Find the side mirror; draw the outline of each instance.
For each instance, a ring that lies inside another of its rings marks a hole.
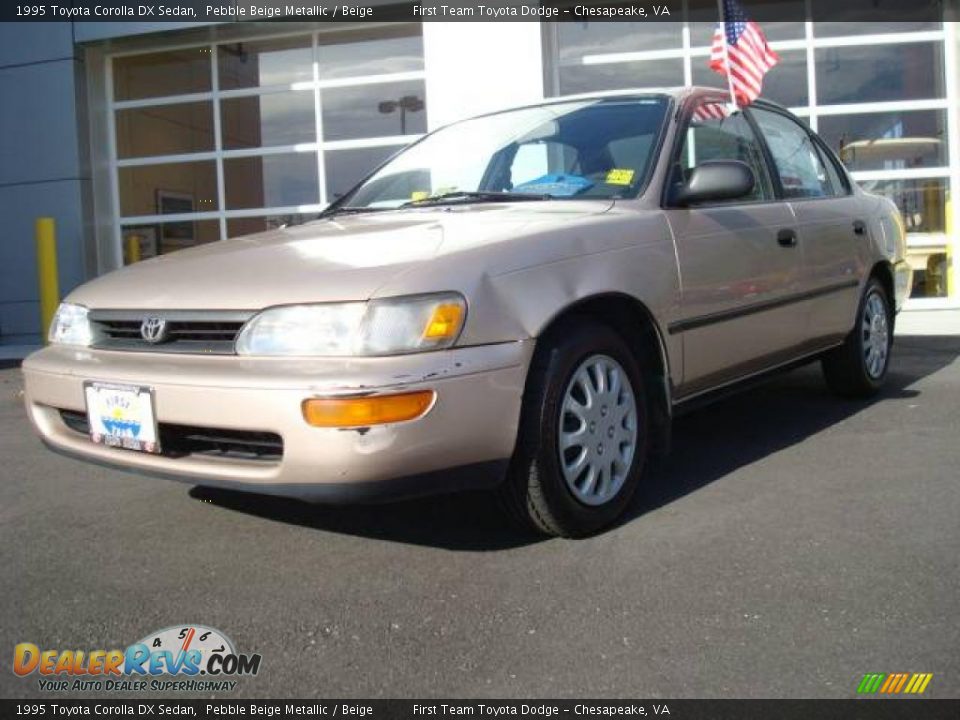
[[[675,194],[674,202],[677,206],[684,207],[701,202],[731,200],[744,197],[751,193],[755,185],[755,178],[750,166],[740,161],[726,160],[706,161],[694,167],[688,180]]]

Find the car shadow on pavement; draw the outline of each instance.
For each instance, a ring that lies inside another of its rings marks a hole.
[[[671,454],[648,472],[646,482],[620,524],[629,523],[648,512],[672,502],[747,465],[800,442],[878,402],[913,398],[920,394],[912,385],[953,362],[960,354],[960,337],[912,337],[898,338],[886,387],[876,398],[864,401],[843,400],[831,394],[822,380],[818,364],[812,364],[682,416],[675,421]],[[325,506],[290,499],[200,487],[190,490],[190,496],[236,512],[319,530],[459,551],[495,551],[541,542],[543,538],[513,527],[504,517],[492,492],[469,492],[379,505]]]

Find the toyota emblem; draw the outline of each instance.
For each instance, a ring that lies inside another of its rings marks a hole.
[[[152,344],[163,342],[166,338],[167,330],[167,324],[165,319],[153,316],[144,318],[140,327],[140,334],[145,341]]]

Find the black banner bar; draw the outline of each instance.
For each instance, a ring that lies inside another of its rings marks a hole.
[[[286,21],[350,22],[419,21],[543,21],[566,22],[626,21],[643,22],[714,21],[718,18],[716,0],[615,0],[611,2],[580,0],[424,0],[418,2],[396,2],[392,0],[248,0],[64,0],[60,2],[16,2],[0,3],[0,21],[181,22]],[[761,22],[775,21],[888,22],[935,22],[960,19],[959,0],[872,0],[868,2],[838,2],[830,0],[743,0],[742,4],[751,19]]]
[[[853,700],[547,700],[229,700],[0,700],[0,717],[10,720],[17,718],[70,718],[87,716],[137,718],[314,718],[322,720],[417,720],[449,720],[467,718],[479,720],[503,720],[507,718],[592,720],[664,718],[679,720],[954,720],[960,716],[960,700],[942,700],[861,698]]]

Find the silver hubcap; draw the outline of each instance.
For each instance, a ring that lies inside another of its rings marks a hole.
[[[564,393],[560,414],[558,443],[562,473],[568,487],[578,501],[591,506],[602,505],[616,496],[623,486],[632,463],[638,440],[637,406],[633,390],[626,373],[620,364],[611,357],[597,354],[585,359],[574,373]]]
[[[885,369],[889,347],[889,331],[888,318],[885,304],[880,295],[876,293],[871,293],[865,303],[861,326],[862,336],[862,344],[866,371],[872,379],[876,379],[880,377]]]

